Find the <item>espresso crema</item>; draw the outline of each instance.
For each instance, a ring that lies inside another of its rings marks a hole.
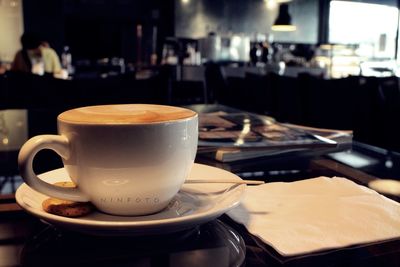
[[[97,124],[136,124],[157,123],[187,119],[197,115],[197,113],[188,109],[177,107],[159,105],[143,104],[124,104],[120,105],[104,105],[83,107],[70,110],[63,112],[57,117],[61,121],[72,123]]]

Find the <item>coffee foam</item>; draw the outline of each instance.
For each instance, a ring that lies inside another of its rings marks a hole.
[[[60,114],[58,120],[73,123],[102,124],[110,124],[153,123],[173,121],[185,119],[195,116],[196,112],[184,108],[160,105],[140,104],[126,104],[122,105],[111,105],[91,106],[78,108],[66,111]]]

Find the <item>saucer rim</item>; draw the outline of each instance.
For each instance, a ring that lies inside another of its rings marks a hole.
[[[400,182],[399,180],[389,179],[377,179],[373,180],[368,183],[368,187],[377,192],[383,194],[385,194],[399,197],[400,195]],[[395,185],[389,189],[387,188],[388,185],[391,186]]]
[[[208,210],[195,214],[190,214],[186,216],[162,219],[135,221],[134,218],[139,216],[127,216],[107,215],[115,217],[132,218],[130,221],[100,221],[92,219],[85,219],[85,216],[76,218],[70,218],[48,213],[36,207],[33,207],[27,204],[23,199],[23,195],[30,190],[38,192],[27,185],[24,182],[17,190],[15,195],[17,203],[26,211],[35,216],[52,224],[59,225],[66,225],[70,227],[78,226],[95,229],[124,230],[127,228],[131,229],[133,228],[138,230],[149,229],[159,226],[168,227],[184,225],[188,224],[195,225],[209,221],[223,214],[238,205],[244,194],[246,185],[242,184],[233,189],[236,194],[240,194],[228,203],[224,204],[220,204]],[[225,170],[207,165],[194,163],[191,174],[195,168],[199,170],[204,169],[208,172],[215,172],[211,176],[215,176],[217,172],[224,173],[232,179],[242,179],[234,174]],[[42,174],[40,175],[48,175],[53,172],[65,168],[58,168]]]

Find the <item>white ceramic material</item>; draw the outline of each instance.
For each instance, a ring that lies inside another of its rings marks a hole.
[[[378,192],[383,194],[387,194],[400,197],[400,181],[391,179],[375,179],[377,180],[373,180],[368,183],[368,187]]]
[[[239,185],[207,183],[200,184],[184,184],[182,188],[165,209],[156,214],[141,216],[114,216],[96,211],[88,215],[77,218],[71,218],[63,217],[47,213],[42,208],[42,203],[48,196],[42,194],[34,190],[25,184],[21,185],[16,192],[16,199],[18,204],[24,209],[30,213],[52,224],[60,226],[71,230],[98,235],[142,235],[166,233],[180,231],[211,220],[216,218],[232,208],[238,205],[246,188],[244,184]],[[188,179],[194,179],[209,180],[213,179],[230,180],[234,179],[241,180],[238,176],[224,170],[195,163],[190,173]],[[69,177],[65,169],[61,168],[38,176],[49,183],[69,180]]]
[[[22,177],[29,186],[42,193],[53,197],[75,201],[90,201],[100,210],[107,213],[117,215],[140,215],[154,213],[164,209],[179,190],[191,169],[196,154],[198,135],[198,121],[197,114],[192,111],[192,116],[180,119],[155,122],[130,122],[114,120],[93,123],[64,120],[61,114],[57,119],[59,135],[43,135],[34,137],[26,142],[19,152],[19,164]],[[43,149],[52,149],[62,157],[64,165],[72,181],[77,184],[79,188],[60,188],[38,179],[32,169],[32,162],[36,153]],[[140,115],[163,106],[151,105],[112,105],[113,109]],[[172,108],[178,110],[185,110],[180,108]]]

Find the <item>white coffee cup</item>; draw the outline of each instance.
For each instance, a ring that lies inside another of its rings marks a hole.
[[[142,215],[155,213],[166,207],[182,186],[193,164],[197,148],[198,132],[198,116],[194,111],[177,107],[141,104],[131,104],[129,105],[111,105],[84,107],[67,111],[59,115],[57,120],[59,135],[42,135],[34,137],[27,141],[20,150],[18,161],[22,177],[27,184],[37,191],[52,197],[74,201],[90,201],[102,212],[117,215]],[[65,168],[77,188],[63,188],[49,184],[37,177],[32,168],[32,163],[36,153],[43,149],[50,149],[61,155]]]

